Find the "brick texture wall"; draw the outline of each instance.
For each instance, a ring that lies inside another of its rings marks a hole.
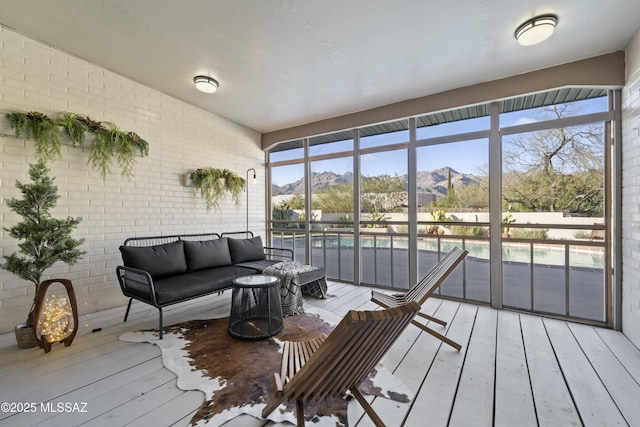
[[[182,184],[182,175],[199,167],[229,168],[244,178],[248,168],[257,168],[258,184],[250,183],[250,229],[264,236],[265,189],[264,154],[260,148],[260,134],[249,129],[26,37],[0,26],[0,220],[3,227],[10,227],[20,219],[5,204],[6,199],[18,196],[15,180],[28,181],[27,170],[34,153],[32,142],[14,137],[4,114],[11,111],[39,111],[53,114],[64,111],[88,115],[95,120],[115,122],[121,129],[136,132],[150,143],[150,156],[137,158],[134,178],[122,178],[116,165],[105,180],[87,165],[88,153],[69,145],[63,146],[62,158],[50,164],[61,198],[54,212],[57,217],[78,216],[84,218],[75,236],[87,239],[83,247],[87,253],[79,263],[70,268],[64,265],[56,266],[47,271],[47,277],[63,277],[73,280],[81,315],[126,304],[115,277],[115,267],[121,263],[118,246],[129,236],[245,230],[245,198],[237,209],[229,196],[216,211],[207,211],[201,197]],[[12,330],[15,325],[24,321],[33,298],[33,286],[0,269],[0,333]],[[17,241],[0,229],[0,256],[17,251]]]
[[[622,321],[623,333],[638,347],[640,347],[640,33],[639,31],[626,49],[626,85],[622,94],[623,110],[622,114],[623,134],[623,172],[622,241],[623,284]]]

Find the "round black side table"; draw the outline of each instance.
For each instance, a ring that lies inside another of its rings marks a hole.
[[[257,274],[237,278],[233,282],[233,288],[231,310],[229,321],[229,334],[235,338],[253,340],[268,338],[281,332],[283,328],[283,321],[279,290],[279,277]]]

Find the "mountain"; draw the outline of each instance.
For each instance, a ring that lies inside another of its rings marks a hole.
[[[339,184],[353,182],[353,172],[347,172],[344,174],[337,174],[333,172],[324,172],[320,173],[311,173],[311,184],[312,192],[330,187]],[[292,183],[289,183],[282,186],[272,185],[272,196],[298,194],[304,194],[305,190],[303,178]]]
[[[426,171],[421,171],[417,172],[416,182],[418,193],[430,193],[438,195],[445,195],[447,192],[449,170],[451,174],[451,182],[454,188],[461,188],[467,185],[480,183],[480,178],[470,174],[461,173],[449,167],[443,167],[430,172]]]
[[[473,183],[479,183],[480,179],[473,175],[460,173],[449,167],[444,167],[430,172],[426,171],[421,171],[417,173],[417,185],[418,193],[430,193],[440,196],[446,194],[447,190],[449,171],[451,171],[451,182],[455,188],[460,188]],[[333,172],[324,172],[320,173],[312,173],[311,178],[311,183],[312,191],[315,192],[338,184],[349,183],[353,182],[353,173],[337,174]],[[272,185],[272,196],[298,194],[304,194],[304,182],[301,178],[300,180],[280,186]],[[405,174],[404,179],[408,178]]]

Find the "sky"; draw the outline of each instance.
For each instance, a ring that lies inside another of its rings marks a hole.
[[[418,162],[417,167],[418,171],[431,171],[447,166],[461,173],[480,175],[486,175],[489,155],[488,139],[481,139],[421,147],[417,151]],[[401,176],[407,174],[407,150],[399,150],[392,152],[373,153],[361,156],[361,172],[365,177],[385,174]],[[417,129],[417,140],[441,136],[489,129],[489,117],[473,119]],[[340,175],[353,170],[353,159],[349,157],[328,160],[312,163],[311,170],[317,173],[332,171]],[[301,164],[275,168],[272,178],[274,184],[279,186],[299,180],[304,172]],[[408,137],[408,130],[395,133],[379,135],[361,139],[361,148],[372,147],[407,141]],[[537,110],[523,110],[501,115],[501,126],[505,127],[536,122]],[[312,147],[310,155],[327,154],[333,152],[352,150],[352,140]],[[576,103],[580,108],[579,114],[586,114],[596,111],[606,111],[607,101],[605,97]],[[302,150],[293,158],[299,158],[302,154]],[[279,156],[278,160],[285,160]]]

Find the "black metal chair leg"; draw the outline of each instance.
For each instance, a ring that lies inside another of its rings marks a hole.
[[[128,318],[129,313],[131,306],[133,298],[130,298],[128,304],[125,315],[124,320],[124,322],[126,322]]]
[[[159,307],[159,339],[162,339],[163,337],[163,312],[161,307]]]

